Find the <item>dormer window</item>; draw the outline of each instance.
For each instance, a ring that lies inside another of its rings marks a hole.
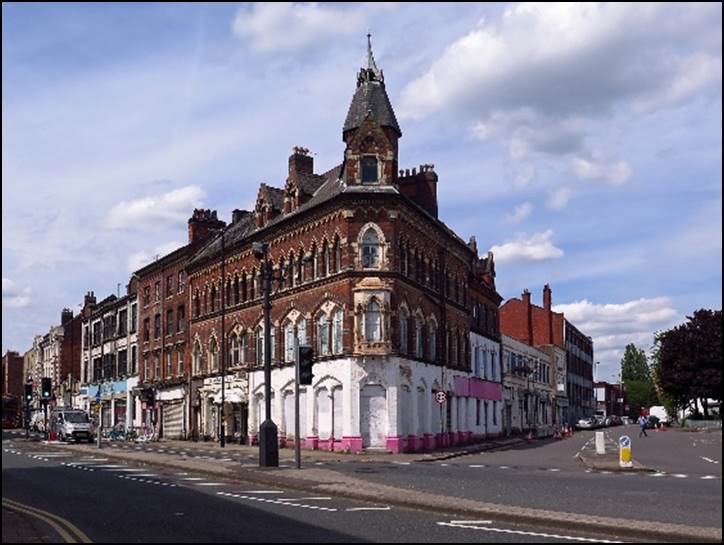
[[[361,162],[362,179],[362,183],[378,183],[378,159],[374,156],[363,156]]]

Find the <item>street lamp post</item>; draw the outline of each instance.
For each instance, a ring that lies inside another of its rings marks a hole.
[[[268,258],[268,243],[253,243],[253,251],[255,256],[262,261],[261,270],[263,297],[264,346],[264,370],[265,392],[265,419],[259,430],[259,466],[264,467],[278,467],[279,463],[278,440],[278,432],[277,427],[272,420],[271,411],[271,352],[270,321],[271,297],[272,265]]]

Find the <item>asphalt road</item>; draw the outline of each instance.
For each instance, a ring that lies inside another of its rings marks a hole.
[[[4,433],[3,446],[3,497],[53,514],[73,524],[94,541],[103,542],[362,542],[565,542],[603,539],[608,537],[570,532],[562,533],[539,528],[500,524],[493,521],[457,521],[430,513],[331,497],[306,497],[298,492],[279,490],[260,490],[259,486],[241,481],[220,481],[187,472],[162,471],[103,459],[102,452],[92,455],[54,451],[38,443],[25,443],[16,436],[7,441]]]
[[[646,438],[632,437],[634,458],[659,472],[634,474],[587,472],[574,456],[593,435],[592,431],[578,433],[570,439],[460,457],[445,461],[417,463],[338,464],[334,469],[341,472],[353,473],[371,480],[403,488],[517,506],[587,514],[715,527],[721,527],[722,513],[721,462],[721,437],[721,433],[653,432]],[[616,427],[604,431],[613,439],[638,430],[632,427]]]

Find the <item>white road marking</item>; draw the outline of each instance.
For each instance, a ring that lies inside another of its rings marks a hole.
[[[207,482],[201,483],[196,482],[195,485],[200,486],[224,486],[224,483]]]
[[[674,474],[673,477],[678,478],[686,478],[689,476],[685,474]]]
[[[246,491],[242,491],[242,493],[247,494],[283,494],[284,492],[285,491],[280,491],[260,490],[248,490]]]
[[[278,499],[260,498],[239,494],[221,492],[217,492],[217,495],[219,495],[241,499],[286,506],[304,508],[321,511],[336,512],[337,508],[331,508],[313,505],[302,504],[283,501]]]
[[[484,468],[485,466],[486,465],[478,464],[473,464],[468,466],[471,468]]]
[[[147,471],[143,469],[124,468],[120,468],[118,469],[105,469],[102,471],[115,472],[133,473]]]
[[[277,498],[278,501],[330,501],[333,499],[330,497],[304,497],[300,498]]]
[[[104,464],[102,465],[97,465],[94,467],[101,468],[123,468],[128,466],[120,465],[108,464]]]
[[[659,477],[666,476],[666,473],[662,472],[659,472],[655,473],[649,474],[649,476],[654,477]]]
[[[548,470],[548,471],[553,472],[559,472],[562,470],[555,468],[551,468],[549,469]]]
[[[718,464],[719,462],[710,458],[706,457],[700,457],[704,460],[710,463]]]
[[[504,533],[529,536],[549,538],[586,542],[611,543],[622,543],[624,542],[589,538],[562,535],[523,531],[519,530],[514,530],[501,528],[485,527],[455,523],[455,520],[449,523],[443,522],[437,522],[438,525],[454,528],[461,528],[479,530],[500,533]]]
[[[203,478],[197,477],[187,477],[182,479],[182,480],[187,481],[199,481],[203,480]]]
[[[348,508],[344,510],[350,512],[361,511],[387,511],[391,510],[391,507],[387,506],[385,507],[362,507]]]
[[[393,461],[394,464],[401,465],[410,465],[410,462],[397,461]]]
[[[718,477],[711,475],[707,475],[700,478],[706,480],[717,479]]]

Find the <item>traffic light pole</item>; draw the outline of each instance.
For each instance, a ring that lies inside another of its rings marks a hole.
[[[48,400],[43,400],[44,412],[44,437],[46,442],[48,441],[49,435],[48,409]]]
[[[103,401],[101,400],[98,406],[98,415],[97,438],[97,448],[100,449],[102,448],[102,433],[103,421],[102,419],[103,415],[102,410],[103,412]],[[100,390],[100,385],[99,388]]]
[[[301,458],[300,435],[300,405],[299,401],[300,393],[300,368],[299,345],[298,336],[295,336],[294,341],[295,367],[295,450],[296,468],[301,470]]]

